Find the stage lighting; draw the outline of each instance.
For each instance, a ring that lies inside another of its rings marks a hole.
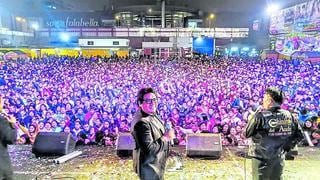
[[[61,33],[60,35],[60,39],[64,42],[68,42],[70,40],[70,36],[66,33]]]
[[[275,13],[280,9],[279,5],[275,4],[270,4],[267,8],[267,10],[266,10],[269,16],[270,15],[271,15]]]
[[[242,51],[249,51],[249,47],[244,47],[243,46]]]
[[[58,8],[56,6],[52,5],[48,5],[48,7],[47,5],[48,9],[52,9],[56,10]]]
[[[37,30],[39,29],[39,24],[37,23],[32,23],[31,25],[32,29]]]
[[[237,47],[231,47],[230,51],[233,52],[235,52],[239,50],[239,48]]]
[[[204,37],[202,36],[200,36],[196,38],[196,41],[201,42],[202,41]]]
[[[18,16],[14,19],[17,19],[15,20],[19,22],[22,21],[22,18]]]

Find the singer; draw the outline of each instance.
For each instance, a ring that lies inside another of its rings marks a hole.
[[[252,137],[253,144],[249,148],[248,156],[252,157],[252,172],[253,180],[259,179],[260,180],[278,180],[282,179],[282,174],[283,170],[285,153],[289,151],[293,147],[300,141],[303,136],[299,129],[299,125],[297,121],[289,111],[281,109],[279,108],[283,101],[283,96],[281,91],[275,88],[268,88],[264,94],[263,103],[263,110],[258,109],[248,118],[248,122],[244,133],[247,138]]]
[[[9,180],[13,179],[13,173],[10,159],[9,155],[7,151],[7,145],[9,144],[13,144],[16,140],[16,131],[15,127],[16,119],[13,117],[6,115],[2,112],[3,106],[3,99],[0,95],[0,180]]]
[[[168,159],[170,141],[174,139],[175,135],[173,129],[165,130],[165,127],[163,121],[162,122],[157,114],[158,99],[157,99],[156,92],[151,88],[142,88],[138,93],[137,98],[137,102],[139,109],[135,116],[131,126],[131,132],[135,140],[136,147],[133,153],[133,163],[135,172],[139,175],[140,179],[144,180],[149,179],[156,180],[160,179],[164,179],[164,175],[166,163],[167,157]]]

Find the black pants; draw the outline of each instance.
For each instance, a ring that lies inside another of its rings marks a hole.
[[[270,159],[266,160],[253,158],[252,161],[252,175],[253,180],[280,180],[282,179],[282,175],[284,164],[284,159],[280,157],[272,159]]]
[[[150,167],[142,167],[141,169],[140,167],[140,172],[139,176],[140,180],[163,180],[164,178],[164,169],[165,167],[157,169],[154,169]]]

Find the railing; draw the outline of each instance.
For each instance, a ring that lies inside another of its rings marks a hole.
[[[204,36],[220,38],[243,38],[248,37],[249,33],[249,28],[168,28],[164,29],[158,28],[71,28],[67,29],[42,29],[38,31],[39,37],[52,37],[59,36],[62,32],[74,37],[193,37]]]
[[[18,36],[27,36],[31,37],[35,35],[32,33],[24,32],[16,31],[12,31],[6,28],[0,28],[0,34],[3,35]]]

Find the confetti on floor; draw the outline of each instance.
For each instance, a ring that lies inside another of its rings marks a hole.
[[[26,146],[16,145],[14,146],[9,146],[9,150],[14,168],[15,179],[19,180],[44,179],[62,179],[93,180],[108,179],[113,180],[117,179],[126,180],[139,179],[133,171],[131,158],[119,158],[116,154],[116,148],[92,146],[78,147],[78,150],[84,151],[82,155],[63,164],[54,164],[53,159],[58,157],[46,157],[36,158],[31,152],[31,146]],[[166,171],[164,179],[185,180],[220,179],[233,180],[251,179],[251,160],[239,156],[246,150],[235,147],[224,147],[223,152],[220,158],[215,160],[202,158],[190,158],[185,156],[185,148],[181,147],[171,149],[182,157],[184,169],[175,171]],[[320,150],[313,148],[299,148],[299,155],[292,161],[285,161],[284,179],[320,179],[319,169],[320,167]],[[175,162],[171,156],[167,162],[167,170],[174,166]]]

